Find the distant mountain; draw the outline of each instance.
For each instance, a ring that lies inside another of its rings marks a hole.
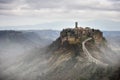
[[[72,21],[57,21],[55,22],[49,22],[38,24],[31,25],[27,25],[13,26],[0,26],[0,30],[29,30],[27,29],[32,30],[42,30],[47,29],[58,30],[62,30],[63,28],[74,27],[74,22]],[[90,20],[86,21],[79,21],[79,25],[83,27],[85,27],[89,26],[87,27],[91,26],[93,28],[97,28],[101,30],[104,30],[113,31],[111,30],[116,31],[120,31],[119,27],[120,23],[119,21],[107,20],[95,20],[89,21]]]
[[[8,44],[12,43],[10,44],[15,43],[25,45],[25,44],[31,46],[29,45],[34,46],[39,46],[40,47],[45,46],[49,44],[59,36],[59,31],[47,30],[32,31],[13,31],[8,30],[6,31],[0,31],[0,42],[3,43],[7,44],[10,43]]]

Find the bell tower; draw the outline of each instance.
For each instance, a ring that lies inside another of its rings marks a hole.
[[[78,28],[78,22],[75,22],[75,28]]]

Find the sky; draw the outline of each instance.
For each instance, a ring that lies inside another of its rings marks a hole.
[[[79,26],[83,26],[83,27],[87,26],[95,28],[98,28],[102,30],[116,30],[120,31],[120,0],[0,0],[0,29],[55,29],[59,30],[63,28],[70,27],[74,27],[74,22],[78,21],[79,22]]]

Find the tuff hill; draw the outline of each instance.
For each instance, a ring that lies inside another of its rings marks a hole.
[[[96,29],[92,29],[88,27],[84,28],[80,27],[79,28],[76,21],[75,26],[75,28],[70,28],[64,29],[60,32],[60,36],[50,45],[47,51],[50,53],[51,53],[48,59],[49,59],[49,68],[47,74],[44,75],[44,77],[42,77],[42,80],[109,80],[108,77],[110,69],[108,68],[109,64],[113,64],[115,62],[110,59],[113,57],[115,58],[114,54],[110,52],[112,52],[112,50],[107,47],[105,37],[104,39],[103,34],[100,30]],[[109,56],[109,58],[107,57],[105,56]],[[110,54],[105,54],[108,53]]]
[[[57,40],[52,43],[50,47],[55,49],[64,48],[69,48],[71,47],[74,48],[72,47],[77,48],[79,47],[79,50],[83,51],[82,50],[82,44],[86,39],[90,38],[92,38],[88,41],[85,42],[89,44],[85,44],[89,46],[91,43],[92,47],[93,45],[96,46],[100,46],[104,45],[106,40],[105,39],[103,36],[103,32],[102,32],[98,29],[92,29],[88,27],[82,28],[83,27],[78,27],[78,23],[76,21],[75,26],[75,28],[68,28],[64,29],[60,32],[60,36],[61,37],[57,38]]]

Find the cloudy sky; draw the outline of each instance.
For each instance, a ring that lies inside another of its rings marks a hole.
[[[70,26],[73,26],[75,21],[78,21],[81,27],[82,26],[91,26],[95,28],[99,28],[103,30],[120,30],[120,0],[0,0],[0,29],[9,29],[13,27],[15,29],[37,29],[59,29]],[[27,26],[22,26],[22,25],[26,25]],[[39,27],[38,25],[39,23]],[[36,25],[38,26],[35,26]],[[52,26],[53,25],[55,26]]]

